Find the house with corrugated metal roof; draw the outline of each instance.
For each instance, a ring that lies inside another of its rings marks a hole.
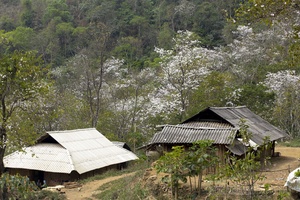
[[[275,141],[288,137],[290,137],[285,132],[274,126],[251,111],[245,106],[240,106],[238,107],[209,107],[203,110],[181,123],[176,125],[163,125],[161,130],[155,134],[149,143],[143,147],[150,151],[157,151],[162,153],[164,151],[170,151],[173,146],[178,145],[190,146],[194,142],[201,140],[212,140],[214,145],[218,150],[218,155],[222,161],[225,157],[225,152],[230,152],[237,156],[241,156],[246,152],[249,147],[243,143],[239,135],[240,123],[242,119],[243,119],[248,127],[248,131],[252,134],[249,143],[254,148],[258,148],[264,144],[266,138],[270,141],[271,147],[266,153],[271,156],[275,154]]]
[[[103,135],[94,128],[89,128],[87,129],[82,129],[62,131],[54,131],[48,132],[40,138],[35,145],[24,148],[23,151],[17,151],[4,157],[4,164],[7,171],[12,174],[18,173],[22,175],[26,176],[35,181],[40,180],[46,180],[49,185],[54,184],[60,184],[65,181],[70,181],[89,177],[103,172],[112,168],[120,168],[127,162],[138,159],[136,155],[130,151],[115,144],[110,141]]]

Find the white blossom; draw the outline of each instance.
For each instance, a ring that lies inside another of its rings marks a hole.
[[[276,73],[268,73],[265,80],[263,84],[266,86],[280,98],[283,94],[287,88],[295,88],[295,91],[298,91],[298,88],[300,88],[300,76],[295,73],[295,71],[287,70],[283,71],[280,71]]]
[[[215,50],[210,50],[199,46],[200,42],[193,38],[193,33],[189,31],[178,31],[177,37],[173,39],[175,43],[174,46],[171,50],[166,50],[159,48],[155,48],[155,52],[157,52],[161,59],[161,73],[156,77],[158,86],[156,90],[149,94],[150,104],[147,108],[152,113],[147,113],[154,115],[160,113],[166,116],[175,111],[181,113],[185,112],[185,110],[189,103],[188,98],[192,91],[199,87],[204,77],[206,77],[213,69],[217,69],[219,66],[220,57]]]

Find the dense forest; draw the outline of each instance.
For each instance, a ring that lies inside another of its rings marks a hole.
[[[300,6],[297,1],[269,0],[261,1],[243,0],[12,0],[0,0],[0,98],[1,126],[0,130],[1,150],[29,144],[44,131],[95,127],[111,140],[127,141],[132,147],[140,146],[152,136],[157,125],[178,123],[209,106],[236,106],[245,105],[254,112],[281,128],[293,137],[300,137],[300,74],[299,57],[300,51],[299,35],[300,25]]]

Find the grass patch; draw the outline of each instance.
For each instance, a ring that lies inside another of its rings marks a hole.
[[[127,199],[136,200],[144,199],[149,196],[149,193],[147,189],[143,188],[143,187],[140,181],[140,177],[142,177],[144,172],[143,170],[138,170],[134,175],[122,178],[105,184],[98,188],[98,191],[101,191],[101,193],[94,195],[95,198],[103,200],[123,199]]]
[[[58,192],[54,192],[45,190],[42,190],[38,192],[36,196],[38,198],[36,199],[43,200],[66,200],[66,199],[65,195],[57,193]]]
[[[300,138],[296,138],[285,142],[282,142],[278,143],[279,145],[289,147],[300,147]]]
[[[125,174],[142,170],[146,169],[148,167],[148,163],[145,161],[137,161],[130,163],[130,164],[126,169],[120,170],[115,169],[109,170],[101,174],[96,175],[79,181],[80,183],[84,184],[88,182],[94,181],[95,180],[99,180],[114,176],[118,176],[124,174]]]

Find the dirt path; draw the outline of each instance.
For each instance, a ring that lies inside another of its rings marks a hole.
[[[104,179],[92,181],[87,183],[83,185],[82,186],[81,188],[67,189],[61,190],[66,193],[65,194],[68,200],[83,200],[87,199],[94,200],[96,199],[91,196],[96,193],[98,188],[106,183],[119,179],[124,177],[133,175],[135,173],[133,172],[134,173],[122,174],[124,175],[109,177]]]
[[[271,166],[266,170],[268,171],[264,173],[266,177],[266,179],[257,184],[264,184],[266,183],[271,184],[274,190],[279,189],[284,189],[284,185],[289,174],[289,173],[300,166],[300,148],[287,147],[281,146],[276,146],[275,150],[276,152],[280,152],[280,156],[278,157],[273,157],[271,160]]]

